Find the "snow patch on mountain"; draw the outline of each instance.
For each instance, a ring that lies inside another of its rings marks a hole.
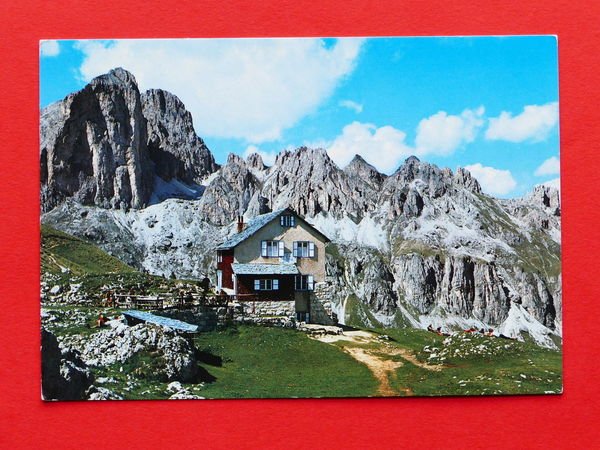
[[[507,319],[501,324],[498,330],[499,334],[523,341],[523,333],[527,333],[537,344],[547,348],[558,349],[551,337],[553,333],[546,327],[539,322],[520,305],[512,303],[510,308]]]
[[[190,200],[195,199],[199,199],[204,191],[205,186],[194,184],[187,184],[175,178],[168,181],[166,181],[155,175],[154,182],[154,187],[153,192],[150,198],[149,205],[155,205],[167,199],[177,198]]]
[[[319,230],[332,240],[337,242],[356,243],[366,246],[376,248],[386,252],[389,248],[388,238],[383,226],[370,215],[366,215],[360,222],[356,223],[346,215],[340,219],[336,219],[330,215],[320,213],[314,217],[307,219],[309,223]]]
[[[514,251],[507,243],[500,239],[482,232],[482,227],[476,216],[477,212],[473,210],[467,210],[457,205],[452,205],[452,211],[447,214],[442,214],[432,205],[425,206],[420,217],[415,220],[416,228],[408,227],[401,232],[404,239],[421,240],[439,247],[448,249],[450,254],[475,257],[489,262],[494,260],[494,254],[498,249],[508,253],[514,253]]]

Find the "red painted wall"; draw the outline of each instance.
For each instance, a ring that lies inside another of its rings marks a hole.
[[[222,256],[222,262],[217,262],[217,269],[222,271],[222,287],[230,289],[233,289],[233,284],[232,275],[233,273],[231,265],[234,260],[234,255],[233,250],[225,250],[221,251]]]

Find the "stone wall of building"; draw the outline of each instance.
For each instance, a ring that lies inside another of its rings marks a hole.
[[[234,320],[239,323],[253,324],[266,326],[285,327],[294,328],[296,323],[295,300],[289,301],[271,301],[249,302],[239,302],[239,306],[235,306],[235,313]]]
[[[241,314],[245,316],[272,317],[295,317],[295,303],[294,299],[289,301],[273,301],[239,302],[241,306]],[[236,310],[236,315],[240,315],[239,314]]]
[[[333,312],[332,298],[334,298],[334,293],[335,287],[332,283],[326,282],[321,282],[319,283],[315,283],[314,291],[310,294],[310,309],[311,313],[310,318],[310,323],[329,325],[336,325],[338,321],[336,316]]]

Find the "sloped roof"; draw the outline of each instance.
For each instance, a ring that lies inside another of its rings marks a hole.
[[[231,236],[221,244],[217,246],[217,250],[225,250],[233,248],[250,237],[265,226],[275,219],[284,212],[288,211],[310,227],[323,237],[326,242],[330,240],[322,233],[289,208],[282,208],[269,213],[257,216],[250,220],[242,232],[235,234]]]
[[[136,310],[123,311],[123,315],[128,316],[146,322],[170,328],[174,330],[193,333],[198,331],[198,326],[187,323],[179,320],[153,314],[148,312]]]
[[[277,217],[287,209],[283,208],[269,213],[257,216],[249,221],[244,230],[230,237],[224,242],[217,247],[217,249],[231,249],[255,233]]]
[[[292,264],[249,264],[233,263],[232,265],[233,272],[237,275],[294,275],[299,273],[298,268]]]

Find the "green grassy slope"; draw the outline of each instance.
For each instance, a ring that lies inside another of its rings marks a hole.
[[[444,369],[438,372],[429,371],[403,360],[403,366],[397,369],[395,376],[391,381],[392,388],[400,389],[407,386],[416,395],[430,396],[435,395],[529,394],[558,393],[562,391],[562,359],[561,352],[542,348],[531,342],[525,342],[461,333],[449,339],[426,331],[409,329],[404,330],[392,329],[378,330],[387,334],[394,339],[395,343],[411,350],[420,361],[444,365]]]
[[[109,255],[95,245],[78,238],[54,229],[46,225],[41,225],[41,257],[42,271],[46,273],[61,273],[64,268],[77,275],[134,272],[135,270],[122,262],[118,259]]]
[[[221,366],[204,363],[203,367],[216,378],[215,382],[205,385],[201,395],[208,398],[277,397],[334,397],[370,396],[376,394],[378,384],[368,368],[334,346],[310,339],[304,334],[295,330],[244,326],[234,330],[201,334],[196,339],[196,346],[207,354],[218,356],[223,361]]]
[[[103,292],[108,288],[123,292],[133,289],[137,293],[142,292],[150,294],[172,292],[180,283],[184,283],[186,289],[196,289],[198,285],[196,281],[172,279],[167,279],[160,276],[143,273],[108,254],[92,243],[52,228],[46,225],[41,226],[41,269],[42,279],[50,286],[61,285],[67,292],[73,284],[78,285],[81,294],[99,299],[103,296]]]

